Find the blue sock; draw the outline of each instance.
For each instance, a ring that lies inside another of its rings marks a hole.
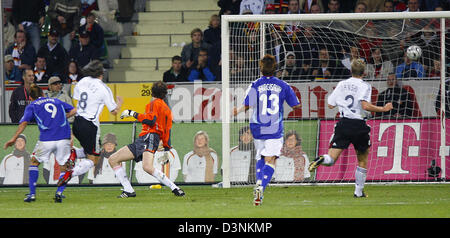
[[[258,185],[258,180],[259,181],[260,181],[259,183],[261,183],[263,178],[263,168],[265,164],[265,161],[263,156],[261,156],[261,157],[257,162],[255,167],[256,171],[256,181]]]
[[[56,193],[60,195],[62,194],[66,186],[67,185],[65,185],[57,187],[57,189]],[[66,174],[64,173],[66,172],[62,171],[61,170],[59,179],[60,179]]]
[[[36,194],[36,186],[39,174],[39,171],[38,166],[32,165],[30,165],[29,168],[29,184],[30,194]]]
[[[271,181],[273,173],[274,173],[274,169],[273,165],[266,163],[264,167],[263,168],[263,174],[262,185],[264,190],[269,182]]]

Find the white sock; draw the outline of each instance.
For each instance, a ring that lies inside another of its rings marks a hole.
[[[155,168],[154,167],[154,171],[152,175],[153,176],[166,186],[173,190],[179,187],[177,186],[161,171]]]
[[[335,162],[336,161],[327,154],[325,154],[324,156],[323,154],[324,160],[322,164],[322,165],[329,166],[333,165]]]
[[[135,192],[131,185],[131,184],[128,178],[127,177],[125,170],[122,166],[121,167],[120,165],[113,168],[114,171],[116,176],[120,182],[123,187],[125,192],[129,192],[130,193]]]
[[[77,158],[86,158],[86,155],[83,148],[75,148],[74,147]]]
[[[77,164],[73,170],[73,172],[72,176],[78,176],[83,174],[89,171],[90,168],[94,167],[94,162],[89,159],[84,159],[77,163]]]
[[[355,193],[357,196],[361,196],[364,188],[364,184],[366,180],[367,174],[367,169],[362,168],[358,166],[356,167],[355,176]]]

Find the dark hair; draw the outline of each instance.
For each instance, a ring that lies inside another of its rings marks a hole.
[[[265,76],[273,76],[276,70],[277,65],[276,60],[274,56],[269,54],[266,54],[260,61],[260,69],[264,77]]]
[[[43,96],[43,91],[37,84],[33,83],[32,85],[31,83],[30,90],[30,96],[32,99],[36,99],[42,96]]]
[[[174,56],[173,56],[171,61],[174,62],[175,60],[182,61],[182,60],[181,56],[177,55],[176,55]]]
[[[293,135],[295,136],[297,142],[296,145],[297,146],[301,145],[302,140],[298,133],[294,130],[289,130],[286,134],[284,138],[284,142],[285,141],[290,137]]]
[[[93,60],[85,66],[84,66],[82,70],[82,74],[85,76],[89,76],[95,78],[97,78],[103,75],[104,74],[104,70],[103,65],[100,60]]]
[[[154,83],[151,89],[151,93],[152,97],[155,97],[160,99],[164,99],[167,94],[167,84],[162,81],[158,81]]]

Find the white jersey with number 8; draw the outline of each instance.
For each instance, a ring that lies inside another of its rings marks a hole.
[[[357,119],[364,120],[368,116],[368,112],[362,109],[361,101],[371,102],[371,92],[372,90],[371,85],[358,78],[350,77],[349,79],[339,82],[336,87],[332,93],[328,98],[328,104],[334,106],[338,106],[340,114],[340,117],[343,117],[351,119]]]
[[[99,79],[90,77],[84,77],[75,86],[74,90],[73,99],[78,100],[77,109],[77,115],[84,117],[87,120],[94,122],[98,127],[99,123],[99,118],[105,104],[109,110],[109,111],[113,111],[117,106],[114,97],[110,88]]]

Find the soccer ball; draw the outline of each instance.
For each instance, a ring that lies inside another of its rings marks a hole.
[[[415,45],[413,45],[408,47],[406,53],[407,57],[411,60],[416,60],[420,58],[422,54],[422,50],[419,46]]]

